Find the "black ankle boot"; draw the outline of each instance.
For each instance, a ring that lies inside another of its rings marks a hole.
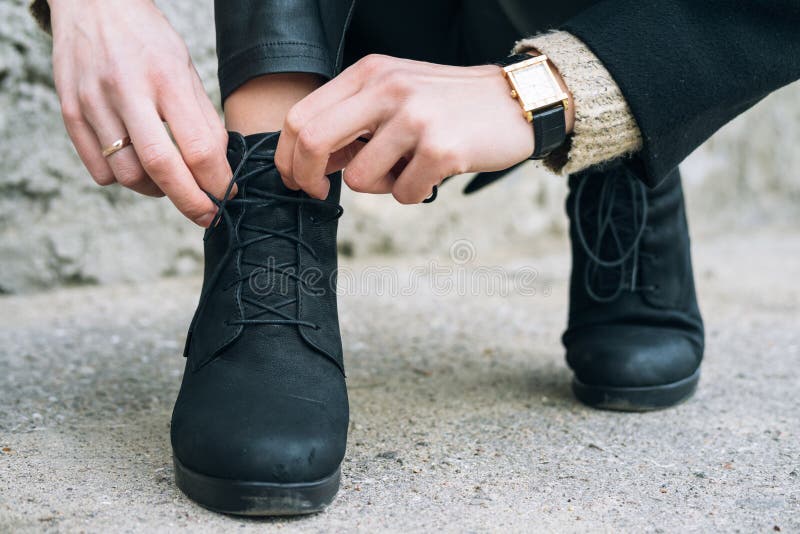
[[[324,202],[285,188],[273,162],[278,133],[246,136],[231,132],[228,154],[238,192],[234,198],[220,203],[220,220],[205,233],[205,276],[200,301],[190,327],[185,350],[187,364],[172,419],[171,434],[177,485],[191,498],[206,507],[220,512],[251,515],[284,515],[317,512],[331,502],[337,492],[348,427],[348,409],[335,292],[337,218],[343,213],[338,203],[341,184],[339,174],[331,175],[331,192]]]
[[[698,383],[704,343],[703,326],[695,295],[688,234],[680,176],[677,170],[655,189],[649,190],[622,164],[602,171],[585,172],[569,177],[570,194],[567,200],[573,260],[570,290],[569,326],[563,336],[567,361],[574,373],[573,390],[579,401],[597,408],[631,411],[641,411],[669,407],[692,396]]]

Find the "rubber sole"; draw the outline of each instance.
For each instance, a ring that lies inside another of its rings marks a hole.
[[[202,506],[213,511],[227,514],[251,516],[280,516],[309,514],[321,511],[332,502],[339,489],[341,469],[339,468],[331,475],[323,479],[307,483],[274,483],[234,480],[212,477],[195,472],[183,465],[178,459],[173,457],[174,463],[176,484],[188,497]]]
[[[573,392],[579,401],[593,408],[617,411],[640,412],[664,409],[678,404],[690,398],[696,390],[700,376],[700,368],[692,375],[679,381],[663,385],[643,387],[610,387],[585,384],[573,377],[572,386]]]

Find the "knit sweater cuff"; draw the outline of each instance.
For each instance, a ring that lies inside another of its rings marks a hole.
[[[515,46],[514,53],[522,53],[534,49],[546,55],[556,67],[573,96],[575,119],[573,131],[567,142],[548,156],[543,163],[556,174],[571,174],[592,166],[638,151],[642,145],[641,133],[629,107],[617,84],[598,58],[590,51],[584,43],[570,33],[562,31],[553,31],[518,41]]]
[[[50,33],[52,31],[50,19],[50,8],[47,0],[31,0],[29,7],[29,11],[35,19],[38,24],[45,32]]]

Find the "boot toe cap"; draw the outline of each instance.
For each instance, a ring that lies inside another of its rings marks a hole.
[[[173,452],[183,465],[203,475],[233,480],[283,484],[313,482],[330,476],[337,471],[345,453],[347,425],[346,392],[332,391],[326,396],[314,391],[319,398],[278,391],[276,387],[267,394],[261,389],[256,396],[248,387],[230,388],[224,386],[225,381],[217,379],[212,382],[219,387],[204,386],[183,389],[173,413],[171,432]],[[337,410],[336,405],[342,405],[343,409]]]
[[[577,379],[584,384],[625,388],[657,386],[678,382],[692,376],[699,368],[702,357],[702,348],[681,330],[659,327],[606,325],[601,327],[589,327],[573,334],[567,344],[567,360]]]
[[[184,465],[207,476],[233,480],[285,484],[314,482],[329,477],[339,468],[343,454],[343,448],[331,440],[330,434],[324,430],[324,425],[317,425],[314,432],[307,431],[293,432],[283,431],[276,435],[270,428],[269,436],[255,437],[246,431],[246,427],[226,431],[219,429],[209,431],[207,425],[194,425],[190,424],[178,429],[177,433],[186,437],[173,438],[174,453]]]

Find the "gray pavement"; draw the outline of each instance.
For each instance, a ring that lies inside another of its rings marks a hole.
[[[148,285],[72,289],[38,295],[0,297],[0,532],[200,532],[281,530],[286,532],[371,531],[466,531],[799,532],[800,528],[800,238],[796,229],[772,229],[761,232],[695,238],[697,280],[708,332],[707,360],[699,392],[690,402],[671,410],[643,415],[591,411],[571,398],[559,339],[566,313],[567,246],[560,242],[542,252],[477,257],[470,265],[499,265],[511,271],[527,265],[536,269],[535,295],[440,295],[424,283],[412,296],[379,295],[364,290],[339,298],[352,406],[352,423],[341,492],[327,512],[293,521],[238,519],[213,514],[189,502],[174,486],[167,428],[183,365],[180,351],[199,286],[198,279],[172,279]],[[371,263],[394,269],[402,281],[423,259],[378,258]],[[357,279],[367,263],[346,265]]]

